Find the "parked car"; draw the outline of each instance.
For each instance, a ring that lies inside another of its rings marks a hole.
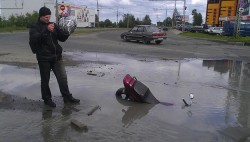
[[[202,26],[193,26],[190,30],[190,32],[204,32],[205,28]]]
[[[156,26],[152,25],[138,25],[136,26],[135,26],[130,30],[127,32],[122,33],[120,36],[124,41],[129,41],[134,40],[138,42],[143,42],[144,44],[148,44],[152,41],[153,41],[157,44],[159,44],[168,37],[166,31],[160,29]]]
[[[211,33],[213,28],[215,27],[209,27],[209,28],[204,30],[205,33]]]
[[[223,27],[214,27],[208,32],[211,34],[222,35],[223,29]]]
[[[185,26],[182,25],[180,29],[182,32],[184,27],[184,31],[189,31],[194,27],[191,25],[183,25]]]
[[[180,24],[182,25],[177,25],[176,28],[177,30],[182,31],[183,31],[184,28],[184,31],[188,31],[193,27],[190,25],[184,25]]]

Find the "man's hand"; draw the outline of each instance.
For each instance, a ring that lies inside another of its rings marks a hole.
[[[54,23],[50,23],[48,26],[48,29],[51,33],[54,29]]]

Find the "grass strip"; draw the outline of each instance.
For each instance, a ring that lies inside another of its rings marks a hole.
[[[187,32],[183,32],[179,34],[183,36],[193,37],[206,39],[215,40],[224,41],[235,42],[239,42],[250,43],[250,37],[242,37],[240,36],[236,38],[233,36],[225,36],[212,34],[204,33],[199,33]]]

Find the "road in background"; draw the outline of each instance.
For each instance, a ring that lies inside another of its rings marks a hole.
[[[211,41],[208,41],[204,39],[196,39],[188,37],[184,37],[176,34],[174,30],[168,31],[168,39],[163,42],[162,44],[158,45],[152,43],[147,45],[141,43],[133,42],[126,42],[121,39],[120,34],[124,31],[118,30],[117,31],[113,31],[88,34],[80,35],[72,35],[65,43],[61,43],[65,51],[74,51],[97,52],[114,53],[129,54],[141,56],[152,57],[157,57],[166,59],[177,58],[175,59],[192,58],[235,58],[241,60],[246,60],[250,59],[250,49],[248,46],[234,45]],[[35,55],[31,51],[28,43],[29,39],[27,32],[20,32],[16,33],[1,33],[0,40],[0,62],[11,62],[32,63],[36,63]]]

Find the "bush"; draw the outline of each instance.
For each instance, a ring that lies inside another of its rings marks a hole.
[[[27,15],[13,15],[11,16],[7,19],[0,17],[0,27],[2,30],[0,31],[6,31],[4,30],[8,31],[10,29],[17,30],[24,29],[28,27],[29,27],[29,25],[36,22],[38,18],[39,15],[38,12],[34,11],[33,12],[32,14],[28,13],[25,14]]]

